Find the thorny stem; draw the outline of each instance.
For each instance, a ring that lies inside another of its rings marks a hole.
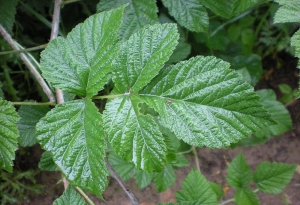
[[[79,193],[83,196],[90,205],[95,205],[91,199],[83,192],[83,190],[78,187],[75,187]]]
[[[108,162],[106,162],[106,165],[109,170],[115,179],[119,184],[131,200],[132,201],[134,205],[139,205],[139,203],[135,196],[134,195],[126,186],[119,176],[116,172]]]
[[[41,45],[25,49],[21,49],[17,50],[6,51],[0,52],[0,55],[3,55],[15,53],[24,52],[38,50],[45,48],[47,45],[48,44],[44,44],[42,45]]]
[[[55,100],[55,99],[49,87],[35,67],[30,61],[24,53],[20,53],[17,55],[19,55],[21,59],[33,75],[42,88],[44,92],[47,96],[48,97],[50,102],[54,102]],[[14,41],[6,30],[0,24],[0,32],[1,34],[4,38],[10,45],[14,50],[20,50],[18,46]]]
[[[54,106],[55,104],[55,102],[43,102],[45,103],[32,102],[28,101],[30,102],[10,102],[14,105],[31,105],[46,106]]]
[[[195,146],[192,146],[192,152],[193,152],[196,165],[197,170],[201,173],[201,169],[200,168],[198,156],[197,151]]]
[[[50,41],[54,39],[58,36],[59,26],[60,14],[60,10],[61,0],[55,0],[54,5],[53,18],[52,23],[52,27],[51,32]],[[56,88],[55,90],[56,94],[57,104],[61,104],[64,103],[63,93],[61,89]],[[65,177],[63,177],[63,182],[65,191],[68,188],[69,184]]]

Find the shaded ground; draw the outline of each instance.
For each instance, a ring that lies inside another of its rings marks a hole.
[[[249,165],[254,170],[258,164],[264,161],[289,163],[294,164],[300,164],[300,100],[296,100],[287,107],[291,114],[293,121],[294,129],[277,138],[273,137],[265,144],[252,147],[240,147],[233,150],[229,149],[220,149],[212,150],[204,148],[198,150],[198,156],[202,173],[210,180],[222,185],[223,188],[227,189],[226,175],[227,163],[231,161],[236,155],[242,151]],[[139,201],[145,205],[155,204],[159,202],[175,202],[175,198],[174,193],[181,188],[181,184],[193,166],[195,167],[193,156],[186,156],[192,165],[176,171],[177,180],[173,186],[168,190],[160,194],[158,194],[156,189],[153,184],[143,190],[139,190],[133,179],[126,183],[129,189],[135,194]],[[278,88],[278,84],[283,83],[289,84],[293,88],[297,88],[298,76],[298,72],[295,68],[296,62],[295,58],[288,58],[287,63],[283,66],[277,64],[272,66],[272,60],[268,60],[269,63],[265,63],[265,67],[268,67],[268,72],[266,73],[257,87],[259,88],[269,88],[274,89],[279,97],[282,96]],[[55,199],[59,197],[63,190],[62,184],[57,184],[61,177],[60,173],[46,172],[41,172],[38,176],[38,181],[45,186],[43,194],[35,197],[29,202],[23,202],[22,205],[29,204],[35,205],[38,204],[52,204]],[[284,190],[283,194],[273,195],[258,193],[261,205],[284,205],[284,200],[289,201],[294,205],[300,205],[300,174],[296,172],[293,177],[290,183]],[[96,204],[101,205],[131,205],[131,202],[123,191],[118,185],[113,178],[104,194],[105,202],[92,196],[91,197]],[[235,191],[229,188],[226,192],[224,200],[232,197]],[[39,155],[41,150],[37,147],[32,155]],[[30,164],[35,166],[36,164]]]

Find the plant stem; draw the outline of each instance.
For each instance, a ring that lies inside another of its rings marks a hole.
[[[50,102],[54,102],[55,100],[54,96],[53,96],[52,92],[49,87],[35,67],[30,61],[24,53],[20,53],[18,54],[24,63],[30,71],[42,88],[44,92],[47,96],[48,97]],[[17,44],[14,41],[6,30],[0,24],[0,32],[1,34],[4,38],[10,45],[14,50],[19,50],[19,48]]]
[[[8,90],[8,91],[10,95],[14,101],[18,101],[20,100],[17,95],[17,93],[14,87],[13,86],[13,82],[10,76],[9,71],[6,65],[4,65],[3,68],[4,75],[6,82]]]
[[[83,196],[90,205],[95,205],[91,199],[83,192],[83,190],[78,187],[75,187],[79,193]]]
[[[47,106],[54,106],[55,104],[55,102],[45,102],[41,103],[37,102],[10,102],[14,105],[32,105]]]
[[[201,173],[201,169],[200,168],[198,156],[197,151],[195,146],[192,146],[192,152],[193,152],[196,165],[197,170]]]
[[[188,150],[176,153],[177,154],[186,154],[192,151],[193,151],[193,147],[192,147]]]
[[[234,198],[233,198],[226,200],[219,204],[220,205],[222,205],[226,204],[230,202],[234,202],[235,201]]]
[[[109,170],[115,179],[119,184],[131,200],[132,201],[134,205],[139,205],[139,203],[135,196],[134,195],[126,186],[119,176],[116,172],[108,162],[106,162],[106,165]]]
[[[125,95],[123,94],[117,94],[115,95],[109,95],[99,96],[95,96],[91,99],[108,99],[115,98]]]
[[[48,44],[44,44],[42,45],[41,45],[25,49],[21,49],[17,50],[6,51],[0,52],[0,55],[3,55],[15,53],[24,52],[38,50],[45,48],[47,45]]]

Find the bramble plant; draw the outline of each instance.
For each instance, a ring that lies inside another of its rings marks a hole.
[[[78,193],[79,192],[89,204],[93,204],[82,189],[101,197],[108,184],[109,173],[123,186],[123,182],[134,176],[140,188],[147,187],[152,180],[160,192],[170,187],[176,179],[173,169],[189,165],[179,148],[183,144],[189,144],[196,155],[196,147],[225,148],[241,142],[250,136],[265,137],[281,134],[292,127],[289,114],[283,106],[278,104],[271,90],[263,90],[255,93],[253,88],[262,73],[255,76],[255,64],[261,58],[248,53],[253,44],[249,29],[245,31],[241,38],[245,45],[243,56],[233,59],[220,53],[218,57],[197,55],[185,60],[190,54],[191,48],[186,39],[186,31],[203,32],[195,35],[207,35],[206,44],[212,55],[215,51],[224,49],[213,45],[209,35],[211,28],[216,28],[214,36],[224,27],[210,24],[207,9],[224,18],[238,17],[235,21],[239,20],[249,12],[256,4],[256,0],[237,1],[199,0],[161,1],[174,20],[163,14],[157,17],[158,8],[155,0],[101,0],[97,6],[98,13],[94,14],[78,25],[64,37],[57,37],[60,0],[55,0],[51,41],[41,54],[40,63],[35,62],[34,57],[25,51],[20,56],[47,95],[50,102],[40,103],[30,101],[17,103],[5,100],[1,89],[0,96],[0,139],[1,169],[12,172],[14,153],[19,145],[28,146],[39,143],[45,151],[38,168],[51,171],[60,170],[70,184],[63,194],[54,204],[87,204]],[[243,155],[239,154],[229,165],[227,181],[236,191],[234,198],[220,203],[222,204],[233,201],[237,204],[258,204],[257,191],[273,194],[280,193],[289,182],[297,165],[264,162],[259,165],[253,174]],[[223,196],[222,187],[212,182],[208,182],[197,167],[189,173],[182,185],[182,190],[176,193],[177,204],[217,204]],[[16,50],[23,49],[7,34],[12,31],[14,11],[18,1],[9,2],[0,0],[0,5],[8,11],[0,19],[0,31],[6,41]],[[133,194],[128,189],[124,188],[134,204],[138,204]],[[252,179],[258,188],[254,191],[248,187]],[[99,111],[98,102],[103,99],[108,100]],[[230,69],[230,64],[222,59],[227,60],[233,64],[235,70]],[[17,112],[13,106],[18,104],[22,105]],[[254,62],[254,66],[245,66],[249,61]],[[235,41],[241,37],[231,37]],[[34,10],[32,15],[39,16]]]

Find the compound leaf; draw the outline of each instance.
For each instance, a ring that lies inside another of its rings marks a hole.
[[[46,114],[50,109],[47,107],[42,106],[26,105],[22,105],[18,111],[18,113],[21,119],[19,120],[17,124],[20,135],[18,139],[19,144],[22,146],[31,146],[36,143],[36,128],[35,130],[36,125],[40,119],[46,115]]]
[[[8,0],[10,1],[4,0],[0,0],[0,14],[1,12],[0,19],[0,25],[2,25],[7,31],[11,33],[12,31],[13,26],[15,19],[16,7],[18,3],[18,0]]]
[[[150,24],[154,24],[158,23],[158,19],[157,14],[158,11],[155,0],[101,0],[97,6],[97,11],[99,12],[109,10],[115,8],[116,8],[127,3],[129,4],[127,8],[126,8],[124,12],[123,21],[119,31],[119,35],[121,39],[125,40],[127,39],[134,33],[145,26]]]
[[[106,145],[104,139],[104,133],[102,129],[102,118],[96,107],[92,101],[88,99],[80,100],[71,101],[58,105],[44,116],[37,125],[37,139],[45,150],[50,151],[53,155],[54,160],[57,165],[71,183],[99,196],[103,192],[107,185],[107,177],[108,173],[106,168],[106,164],[104,159],[105,155],[105,149]]]
[[[163,4],[167,7],[171,15],[176,19],[179,24],[187,28],[192,31],[199,32],[206,32],[208,29],[208,15],[206,10],[200,2],[199,0],[176,0],[178,1],[162,0]]]
[[[261,101],[264,106],[269,112],[273,118],[273,119],[277,121],[277,125],[272,125],[262,129],[254,133],[254,135],[258,137],[262,137],[267,136],[265,137],[274,136],[278,136],[283,133],[287,131],[292,129],[292,122],[291,117],[288,110],[287,110],[283,104],[276,100],[276,95],[274,91],[273,90],[269,90],[263,89],[265,90],[258,90],[257,93],[261,98]]]
[[[127,92],[136,93],[153,79],[153,77],[157,75],[160,70],[171,55],[177,44],[177,41],[179,37],[175,24],[156,24],[158,25],[147,26],[136,33],[121,45],[118,57],[116,60],[113,73],[113,79],[115,83],[115,86],[119,92],[123,93]]]
[[[298,165],[291,165],[282,163],[278,163],[262,162],[256,169],[254,173],[254,180],[256,184],[256,185],[260,191],[272,194],[276,194],[281,193],[283,189],[290,181],[297,166]]]
[[[53,202],[53,205],[70,205],[74,204],[79,205],[87,205],[87,204],[83,199],[72,187],[73,186],[69,186],[63,193],[63,195],[61,196]]]
[[[176,176],[173,169],[171,165],[167,165],[163,170],[162,172],[155,172],[153,175],[153,180],[156,187],[159,193],[160,192],[165,191],[167,189],[176,181]]]
[[[250,188],[246,187],[240,189],[239,188],[235,194],[234,198],[237,205],[258,205],[259,203],[258,197],[257,196]]]
[[[42,155],[41,159],[38,165],[39,168],[43,170],[52,171],[57,171],[59,170],[53,159],[53,155],[49,151],[45,151]]]
[[[158,112],[163,123],[168,128],[179,138],[189,144],[214,148],[226,147],[242,138],[248,137],[250,133],[262,127],[274,124],[269,114],[261,105],[259,97],[253,92],[253,88],[244,82],[237,73],[229,69],[229,64],[219,59],[212,57],[206,57],[198,56],[169,67],[162,70],[139,94],[140,99]]]
[[[300,3],[299,1],[289,0],[281,1],[283,0],[275,0],[275,2],[279,3],[280,6],[278,10],[275,14],[274,19],[274,23],[278,23],[295,22],[300,22],[300,18],[299,14],[300,8]]]
[[[59,37],[51,41],[45,50],[41,53],[41,67],[43,76],[56,87],[68,92],[82,97],[87,96],[91,97],[101,90],[109,78],[109,74],[112,68],[112,60],[117,56],[117,48],[116,43],[118,40],[117,34],[120,26],[124,9],[124,6],[120,8],[106,12],[96,14],[88,18],[85,22],[78,25],[68,34],[66,38]]]
[[[250,168],[242,154],[241,152],[240,154],[236,156],[230,164],[228,168],[228,172],[227,181],[230,186],[236,189],[240,189],[248,186],[250,183],[252,179],[252,172]]]
[[[19,118],[19,117],[12,104],[9,102],[0,98],[0,152],[0,168],[1,168],[7,171],[12,172],[12,168],[13,164],[12,160],[14,160],[15,156],[15,151],[16,151],[18,147],[17,140],[19,134],[18,131],[17,126],[16,124]]]
[[[176,194],[176,199],[178,203],[178,204],[182,204],[205,205],[217,204],[217,199],[215,194],[212,190],[210,184],[201,173],[194,169],[188,174],[188,175],[185,179],[182,184],[182,191],[177,191]]]

